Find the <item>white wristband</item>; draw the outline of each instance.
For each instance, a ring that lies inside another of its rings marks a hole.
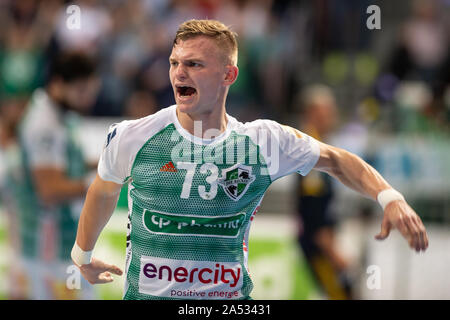
[[[390,202],[398,200],[405,200],[402,194],[396,190],[394,189],[388,189],[381,191],[377,196],[377,200],[379,204],[380,204],[384,211],[386,207]]]
[[[71,257],[74,262],[79,266],[83,266],[82,265],[91,263],[92,253],[92,251],[84,251],[78,246],[76,242],[75,243],[71,252]]]

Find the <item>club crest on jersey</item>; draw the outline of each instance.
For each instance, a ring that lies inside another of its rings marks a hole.
[[[237,202],[247,191],[250,185],[255,181],[256,177],[252,173],[252,166],[247,166],[240,164],[234,166],[229,168],[222,171],[222,177],[218,179],[218,182],[223,188],[228,197]]]

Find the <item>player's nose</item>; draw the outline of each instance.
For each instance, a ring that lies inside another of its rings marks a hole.
[[[185,80],[188,76],[187,75],[187,71],[185,67],[181,64],[177,66],[175,70],[175,75],[176,79],[181,81]]]

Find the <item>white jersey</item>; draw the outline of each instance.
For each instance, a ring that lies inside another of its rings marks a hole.
[[[98,167],[98,174],[103,180],[129,184],[129,222],[127,250],[125,299],[197,298],[202,299],[248,299],[253,286],[249,273],[247,262],[248,235],[251,221],[271,183],[279,178],[294,172],[306,175],[316,164],[320,153],[317,141],[296,129],[268,120],[259,120],[243,124],[227,114],[227,129],[216,138],[208,140],[195,137],[181,127],[176,114],[175,105],[141,119],[123,122],[111,126]]]
[[[32,171],[38,168],[50,168],[61,169],[69,179],[79,180],[83,178],[86,173],[86,165],[79,142],[77,132],[79,117],[71,112],[63,112],[51,99],[43,89],[36,89],[32,96],[19,127],[19,140],[23,159],[24,171],[22,181],[17,181],[23,191],[18,195],[23,199],[22,203],[27,203],[20,211],[23,222],[24,233],[24,243],[29,244],[24,248],[26,257],[48,260],[61,260],[71,262],[70,251],[75,240],[77,225],[83,202],[83,197],[81,197],[53,205],[46,205],[39,199],[32,176]]]
[[[38,168],[54,168],[61,169],[68,178],[75,179],[81,179],[85,173],[85,162],[76,136],[77,120],[76,115],[63,111],[54,103],[43,89],[38,89],[34,91],[19,127],[19,148],[15,154],[16,161],[10,161],[15,169],[10,171],[9,187],[14,193],[14,197],[17,204],[17,217],[21,246],[21,264],[23,268],[24,275],[21,279],[25,289],[25,297],[32,299],[86,299],[93,298],[93,292],[92,287],[85,279],[81,279],[81,290],[71,290],[65,285],[69,275],[67,271],[72,262],[70,257],[70,253],[76,236],[78,217],[81,210],[82,198],[58,203],[53,205],[47,205],[39,199],[33,178],[32,171]]]

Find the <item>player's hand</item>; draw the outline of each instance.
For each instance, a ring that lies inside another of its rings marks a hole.
[[[410,247],[418,252],[422,250],[425,251],[428,246],[428,238],[426,230],[420,218],[410,206],[403,200],[397,200],[388,204],[385,209],[381,227],[381,232],[374,238],[378,240],[383,240],[388,237],[391,229],[397,229],[408,242]]]
[[[122,275],[122,270],[118,267],[114,265],[110,265],[100,260],[92,258],[91,263],[80,266],[80,271],[84,278],[91,284],[99,284],[112,282],[113,280],[112,274],[118,275]]]

